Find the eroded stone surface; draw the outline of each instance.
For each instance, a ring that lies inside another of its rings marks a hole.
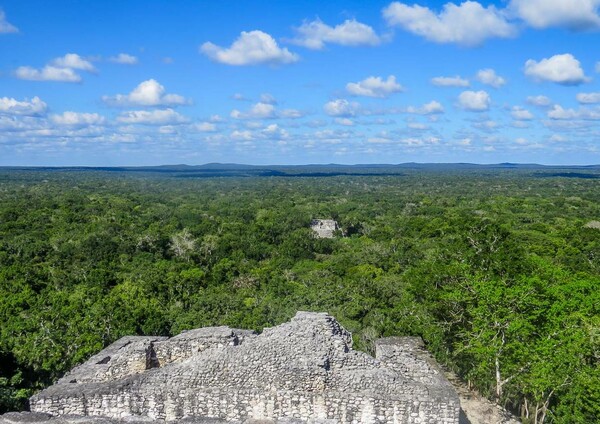
[[[311,223],[311,228],[316,234],[317,238],[334,238],[335,231],[340,229],[339,225],[335,220],[325,219],[313,219]]]
[[[376,341],[376,358],[352,349],[351,335],[332,316],[322,313],[299,312],[290,322],[264,330],[261,335],[225,327],[205,328],[186,332],[170,339],[145,337],[123,338],[96,355],[55,384],[30,399],[31,411],[58,416],[64,416],[101,417],[112,420],[186,420],[217,419],[229,422],[414,423],[458,424],[460,407],[457,395],[417,338],[389,338]]]

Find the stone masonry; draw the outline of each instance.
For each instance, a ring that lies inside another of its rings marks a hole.
[[[387,338],[376,341],[376,358],[352,349],[351,335],[331,316],[324,313],[298,312],[290,322],[264,330],[261,334],[224,327],[204,328],[188,331],[169,339],[161,337],[124,337],[71,371],[54,385],[33,396],[30,400],[32,422],[78,422],[157,421],[218,422],[405,423],[458,424],[460,404],[456,393],[418,338]],[[19,414],[0,416],[0,423],[22,422]]]
[[[335,220],[325,219],[313,219],[311,222],[311,228],[315,233],[317,238],[334,238],[335,231],[340,229],[339,225]]]

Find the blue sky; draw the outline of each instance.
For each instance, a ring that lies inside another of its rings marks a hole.
[[[291,1],[60,1],[0,0],[0,165],[144,165],[221,162],[260,164],[441,162],[577,164],[600,164],[600,0],[513,0],[490,2]]]

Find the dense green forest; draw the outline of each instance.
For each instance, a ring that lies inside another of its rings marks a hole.
[[[25,408],[29,396],[119,337],[134,334],[172,335],[189,328],[214,325],[259,329],[286,321],[298,310],[329,311],[353,334],[356,347],[368,351],[377,337],[395,335],[420,335],[437,358],[479,391],[522,416],[526,423],[600,423],[600,185],[592,171],[560,172],[532,169],[472,169],[409,169],[377,175],[270,176],[195,178],[179,174],[140,172],[21,170],[0,170],[0,411]],[[309,227],[312,218],[334,218],[345,231],[334,239],[316,239]]]

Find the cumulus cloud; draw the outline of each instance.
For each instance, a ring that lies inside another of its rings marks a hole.
[[[96,70],[92,63],[84,59],[77,54],[73,53],[69,53],[64,56],[54,59],[50,63],[51,66],[62,68],[67,68],[87,71],[90,72],[95,72]]]
[[[276,124],[270,124],[260,132],[263,137],[264,138],[272,140],[283,140],[289,138],[289,134],[288,131],[280,127]]]
[[[295,109],[287,109],[280,111],[277,110],[274,103],[267,103],[262,101],[255,104],[247,111],[242,111],[235,109],[230,113],[230,116],[235,119],[265,119],[284,118],[295,119],[305,115],[300,111]]]
[[[565,109],[559,105],[554,105],[552,109],[548,111],[547,115],[550,119],[557,120],[600,120],[600,109],[593,109],[581,108],[577,110],[571,108]]]
[[[158,106],[174,106],[187,104],[190,102],[182,96],[177,94],[166,94],[164,86],[159,83],[154,79],[150,79],[142,82],[128,94],[118,94],[115,96],[103,96],[103,101],[109,105],[114,106],[147,106],[151,107]]]
[[[532,113],[530,111],[519,106],[513,106],[511,110],[511,116],[516,120],[532,120],[534,117]]]
[[[460,94],[458,98],[459,106],[465,110],[469,111],[478,112],[486,111],[490,108],[491,100],[489,94],[482,90],[480,91],[465,91]]]
[[[29,66],[22,66],[16,69],[15,75],[18,79],[36,81],[46,81],[67,82],[76,83],[81,82],[82,79],[80,75],[76,73],[73,69],[56,67],[47,65],[41,69],[36,69]]]
[[[235,119],[268,119],[276,117],[276,110],[274,105],[269,103],[264,103],[260,102],[253,105],[248,111],[244,112],[235,109],[231,112],[230,116]]]
[[[547,107],[551,105],[552,103],[551,99],[549,97],[542,95],[538,95],[536,96],[528,96],[526,100],[529,104],[540,107]]]
[[[428,130],[429,128],[429,126],[423,123],[417,122],[411,122],[407,124],[407,126],[409,129],[421,131]]]
[[[435,77],[431,79],[431,83],[436,86],[449,87],[468,87],[470,84],[468,80],[463,78],[459,76],[454,76],[452,77]]]
[[[285,109],[280,112],[278,112],[278,116],[282,118],[295,119],[301,118],[302,117],[306,115],[301,111],[294,109]]]
[[[335,123],[345,126],[354,126],[354,122],[352,119],[346,118],[335,118]]]
[[[121,123],[128,124],[163,125],[186,123],[187,119],[182,115],[172,109],[168,108],[169,109],[163,109],[147,111],[148,110],[129,111],[123,112],[117,117],[117,121]]]
[[[206,42],[200,46],[200,52],[204,54],[214,61],[225,64],[237,66],[265,64],[287,64],[295,62],[299,59],[298,55],[291,52],[286,48],[279,47],[276,41],[268,34],[258,30],[247,32],[242,32],[229,48],[224,48],[216,45],[210,42]]]
[[[298,35],[293,39],[288,41],[298,45],[317,50],[324,48],[326,43],[337,44],[345,46],[376,45],[381,42],[380,38],[375,32],[372,27],[354,20],[347,20],[333,28],[318,19],[311,22],[305,22],[299,27],[295,29]]]
[[[384,98],[394,93],[400,92],[404,89],[400,84],[396,82],[396,76],[390,75],[385,81],[380,77],[371,76],[357,83],[349,83],[346,85],[346,89],[351,95],[360,96]]]
[[[272,95],[268,93],[262,93],[260,97],[260,102],[270,104],[274,104],[274,105],[278,103],[275,97]]]
[[[484,120],[477,122],[473,123],[472,125],[473,127],[486,132],[495,132],[500,125],[496,122],[492,120],[488,119],[484,119]]]
[[[536,80],[548,81],[563,85],[578,85],[589,80],[585,75],[579,61],[572,54],[555,55],[549,58],[545,58],[538,62],[529,58],[525,64],[525,75],[531,77]]]
[[[48,105],[36,96],[30,100],[26,99],[23,101],[19,101],[13,98],[5,97],[0,98],[0,114],[27,116],[37,116],[45,114]]]
[[[352,117],[357,115],[360,111],[360,105],[356,102],[350,102],[345,99],[337,99],[326,103],[324,106],[324,112],[330,116],[339,117]]]
[[[507,38],[516,35],[516,27],[507,21],[503,13],[492,5],[485,8],[477,2],[471,1],[466,1],[458,5],[451,3],[445,4],[442,11],[438,13],[426,7],[415,5],[410,6],[401,2],[393,2],[383,10],[383,15],[389,25],[396,26],[437,43],[455,43],[467,46],[474,46],[482,44],[487,38]]]
[[[511,0],[509,7],[510,10],[529,25],[535,28],[541,29],[551,27],[561,27],[576,31],[596,28],[600,28],[600,17],[598,13],[600,6],[600,0]]]
[[[421,106],[422,107],[417,107],[409,106],[406,110],[407,113],[426,115],[430,115],[443,113],[444,111],[443,105],[437,101],[434,100]]]
[[[111,62],[119,64],[130,65],[134,65],[138,63],[139,62],[137,57],[124,53],[120,53],[119,55],[113,56],[108,59]]]
[[[81,82],[82,78],[74,70],[83,70],[89,72],[97,72],[92,63],[75,53],[69,53],[64,56],[54,59],[48,64],[42,68],[38,69],[28,66],[22,66],[16,69],[15,74],[17,78],[25,80],[42,81],[75,82]]]
[[[56,124],[63,126],[80,127],[92,125],[102,125],[105,121],[104,117],[96,113],[82,113],[70,111],[67,111],[59,115],[57,114],[50,116],[51,121]]]
[[[13,25],[7,21],[4,10],[0,10],[0,34],[7,33],[16,33],[19,31],[18,28]]]
[[[590,93],[577,93],[576,98],[579,103],[586,104],[593,104],[600,103],[600,92],[594,92]]]
[[[191,125],[191,129],[200,132],[214,132],[218,129],[217,128],[215,124],[211,122],[201,122]]]
[[[487,68],[489,69],[485,69],[479,70],[476,76],[477,80],[484,84],[491,86],[495,88],[499,88],[507,83],[503,77],[497,75],[493,69]]]
[[[230,97],[234,100],[239,101],[250,101],[250,99],[245,96],[241,93],[235,93]]]

